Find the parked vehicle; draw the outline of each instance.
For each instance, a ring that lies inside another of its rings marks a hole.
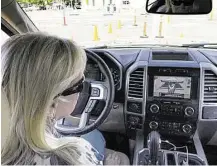
[[[39,10],[39,7],[35,5],[33,5],[28,8],[30,11],[35,11]]]
[[[54,10],[60,9],[58,10],[64,9],[64,4],[60,3],[53,3],[52,8],[52,9],[56,9]]]
[[[77,9],[81,9],[81,2],[77,2],[76,4],[75,2],[75,8]]]
[[[46,10],[46,6],[39,6],[39,10]]]

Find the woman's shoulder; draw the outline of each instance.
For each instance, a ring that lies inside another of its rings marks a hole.
[[[54,154],[46,155],[42,155],[36,154],[33,161],[32,165],[72,165],[73,162],[73,166],[75,163],[82,163],[87,164],[88,162],[88,165],[102,165],[102,162],[96,159],[96,160],[93,159],[97,157],[95,156],[93,157],[90,153],[86,152],[85,156],[84,154],[79,154],[81,155],[77,158],[75,159],[78,161],[73,161],[69,163],[65,160],[59,156],[53,153]],[[96,155],[95,153],[94,155]]]
[[[50,160],[50,164],[53,165],[71,165],[68,163],[63,159],[56,155],[51,155]]]
[[[48,156],[44,155],[40,155],[36,154],[34,158],[34,162],[33,165],[71,165],[65,161],[65,160],[54,154],[52,154]]]

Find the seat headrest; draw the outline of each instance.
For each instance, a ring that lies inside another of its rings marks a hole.
[[[2,87],[1,90],[1,146],[2,148],[4,144],[8,134],[10,122],[10,110],[8,100],[6,94],[3,89]]]

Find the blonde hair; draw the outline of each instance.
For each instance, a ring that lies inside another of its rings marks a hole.
[[[86,59],[85,52],[72,42],[68,40],[40,33],[28,33],[11,37],[2,47],[2,86],[7,96],[10,108],[10,130],[6,142],[3,146],[2,151],[2,164],[32,164],[35,155],[54,155],[69,164],[92,164],[95,159],[93,154],[91,159],[87,157],[81,157],[83,153],[85,153],[90,150],[91,146],[86,141],[81,138],[73,137],[68,138],[64,137],[60,138],[56,138],[50,135],[47,131],[47,127],[50,117],[51,106],[56,95],[60,93],[66,89],[81,78],[85,69]]]

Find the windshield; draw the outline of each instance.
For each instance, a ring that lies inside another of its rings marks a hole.
[[[146,1],[144,0],[55,0],[40,1],[28,0],[20,0],[19,2],[24,10],[40,31],[47,32],[62,37],[70,39],[85,47],[92,46],[100,46],[105,45],[110,46],[143,44],[141,45],[151,44],[158,45],[156,44],[179,45],[189,43],[212,43],[217,41],[217,35],[216,31],[217,27],[217,1],[213,0],[213,9],[211,13],[206,15],[164,15],[148,14],[145,9]]]

